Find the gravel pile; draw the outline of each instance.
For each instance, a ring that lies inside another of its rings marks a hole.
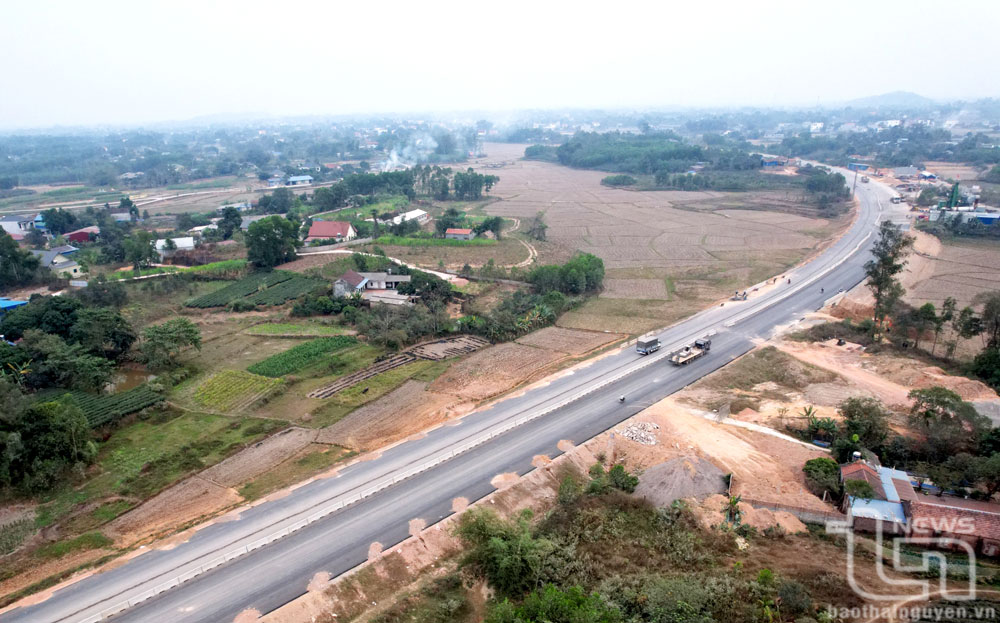
[[[656,445],[658,441],[654,432],[660,428],[657,424],[649,422],[637,422],[619,429],[616,432],[627,439],[645,445]]]

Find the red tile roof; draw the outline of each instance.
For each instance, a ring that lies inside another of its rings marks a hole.
[[[964,506],[971,500],[948,498],[936,498],[932,496],[920,496],[919,500],[911,503],[909,520],[912,527],[918,532],[937,532],[962,535],[971,535],[1000,542],[1000,505],[977,502],[976,506],[984,508],[958,507],[951,503],[960,503]]]
[[[874,491],[876,499],[883,500],[887,499],[879,474],[874,468],[863,462],[856,462],[841,466],[841,477],[845,482],[848,480],[862,480],[868,482]]]
[[[348,236],[351,227],[350,223],[342,221],[314,221],[309,230],[307,238],[321,239],[344,238]]]
[[[448,234],[454,234],[467,235],[472,233],[472,229],[464,228],[448,228],[445,233]]]
[[[355,288],[359,286],[366,278],[353,270],[349,270],[343,274],[339,279],[346,282]]]

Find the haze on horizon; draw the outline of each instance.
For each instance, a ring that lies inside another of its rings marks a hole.
[[[266,114],[276,116],[472,110],[502,111],[530,108],[638,108],[756,106],[813,106],[895,91],[912,91],[941,101],[1000,96],[1000,86],[990,78],[1000,55],[1000,39],[992,31],[1000,20],[1000,3],[891,1],[838,5],[799,2],[621,3],[598,5],[512,1],[502,5],[438,1],[428,3],[250,2],[17,1],[5,7],[0,33],[4,94],[0,101],[0,129],[90,125],[128,125],[218,115]]]

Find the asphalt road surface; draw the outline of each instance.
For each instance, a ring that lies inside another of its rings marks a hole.
[[[856,222],[842,238],[812,260],[785,275],[789,280],[763,289],[748,300],[709,309],[660,333],[661,351],[641,358],[630,346],[514,398],[506,399],[453,423],[430,431],[425,437],[389,448],[376,460],[357,463],[340,471],[338,477],[315,481],[282,498],[243,511],[239,520],[209,525],[174,549],[149,551],[116,568],[84,578],[55,592],[48,600],[0,614],[0,622],[88,622],[110,617],[117,621],[180,623],[229,621],[247,607],[268,612],[302,595],[314,574],[323,570],[334,577],[365,561],[370,543],[378,541],[387,549],[408,537],[408,521],[420,517],[430,525],[451,514],[452,499],[460,496],[474,501],[494,491],[489,480],[504,472],[528,473],[535,455],[559,456],[558,442],[564,438],[580,444],[751,350],[753,338],[768,338],[774,330],[822,307],[828,299],[860,282],[878,221],[889,216],[891,190],[875,182],[857,185],[861,208]],[[711,353],[681,368],[665,361],[670,350],[713,332]],[[363,498],[319,519],[317,510],[364,494]],[[289,526],[299,529],[265,545],[253,547]],[[219,565],[220,557],[249,545],[251,551]],[[456,451],[464,451],[414,475],[419,467]],[[376,492],[373,484],[400,479]],[[175,587],[178,577],[190,577]]]

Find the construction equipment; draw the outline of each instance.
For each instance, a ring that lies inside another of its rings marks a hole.
[[[698,339],[692,344],[685,346],[681,349],[670,354],[669,359],[672,364],[678,366],[685,365],[705,355],[710,351],[711,345],[711,340],[705,339]]]
[[[661,346],[658,337],[651,335],[646,335],[637,339],[636,346],[636,351],[641,355],[646,355],[659,350]]]

